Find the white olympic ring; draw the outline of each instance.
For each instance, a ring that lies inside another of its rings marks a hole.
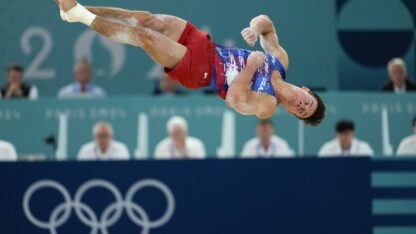
[[[80,186],[76,192],[73,201],[68,191],[62,184],[52,180],[41,180],[31,185],[26,191],[23,198],[23,211],[30,222],[37,227],[43,229],[47,229],[52,234],[57,234],[57,229],[66,223],[69,219],[72,213],[73,208],[76,215],[83,224],[91,228],[91,234],[108,234],[108,228],[116,224],[123,215],[123,210],[125,210],[129,218],[133,223],[142,228],[141,234],[148,234],[151,229],[155,229],[164,225],[172,218],[175,208],[175,200],[172,191],[163,183],[157,180],[151,179],[145,179],[137,182],[129,188],[124,199],[118,189],[111,183],[107,181],[98,179],[94,179],[86,182]],[[64,197],[64,202],[56,206],[51,213],[48,221],[43,221],[36,218],[33,214],[30,208],[30,201],[35,192],[44,188],[55,189]],[[165,196],[167,203],[167,207],[165,212],[162,217],[154,221],[150,220],[148,215],[144,208],[133,201],[136,194],[141,190],[148,187],[155,188],[161,191]],[[88,190],[99,187],[108,190],[113,196],[116,201],[106,206],[99,218],[93,209],[82,201],[84,195]]]

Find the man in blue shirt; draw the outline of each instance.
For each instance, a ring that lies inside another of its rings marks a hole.
[[[106,92],[100,87],[90,83],[92,76],[92,69],[90,63],[86,60],[81,60],[75,65],[74,70],[74,75],[76,82],[68,85],[64,87],[59,91],[58,96],[60,98],[70,98],[83,97],[98,98],[102,98],[106,97]]]

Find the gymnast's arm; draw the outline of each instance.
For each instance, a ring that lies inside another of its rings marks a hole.
[[[257,38],[260,37],[260,43],[265,52],[273,55],[277,57],[282,63],[287,70],[289,63],[289,59],[287,53],[281,45],[279,41],[275,27],[273,23],[269,17],[265,15],[261,15],[251,20],[250,26],[242,31],[242,34],[244,38],[250,46],[254,46],[257,41]]]
[[[261,67],[265,59],[264,54],[259,52],[253,52],[250,56],[248,60],[247,65],[237,76],[231,85],[227,93],[226,101],[227,105],[234,109],[238,112],[244,115],[255,115],[260,118],[265,119],[270,118],[274,114],[277,104],[275,98],[269,95],[264,95],[256,93],[251,90],[251,83],[253,76],[256,72],[259,67]]]

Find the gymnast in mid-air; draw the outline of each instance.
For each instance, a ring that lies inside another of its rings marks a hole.
[[[192,24],[180,18],[168,15],[154,14],[144,11],[135,11],[105,7],[84,7],[75,0],[57,0],[61,16],[64,21],[72,23],[82,23],[115,42],[140,47],[157,63],[164,67],[166,74],[172,79],[190,89],[197,89],[210,86],[215,89],[218,95],[226,101],[227,105],[243,115],[255,115],[263,119],[271,117],[276,111],[279,104],[283,105],[289,113],[304,121],[306,125],[317,126],[325,119],[325,105],[318,95],[306,87],[300,88],[285,81],[289,62],[288,55],[280,43],[273,23],[269,17],[262,15],[254,18],[248,27],[242,31],[242,36],[249,46],[254,47],[260,37],[260,43],[265,52],[257,52],[231,47],[224,47],[211,41],[210,35],[201,31]]]

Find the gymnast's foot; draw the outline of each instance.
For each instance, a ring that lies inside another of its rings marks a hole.
[[[77,1],[75,0],[58,0],[60,8],[65,12],[67,12],[73,8],[77,5]]]
[[[90,12],[84,7],[75,0],[57,0],[57,2],[60,8],[60,11],[61,17],[64,21],[74,23],[80,22],[87,25],[87,26],[91,26],[92,22],[95,20],[96,16]]]

